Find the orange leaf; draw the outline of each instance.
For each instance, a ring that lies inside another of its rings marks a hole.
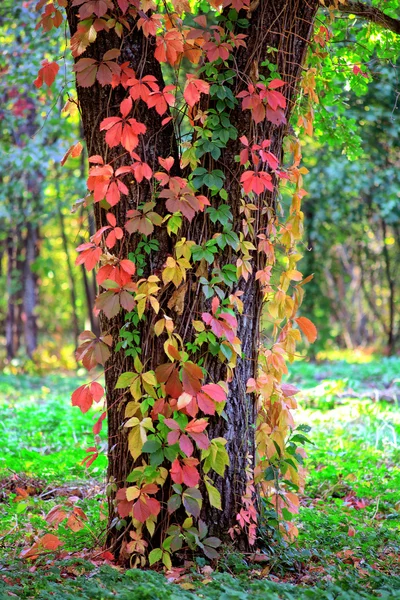
[[[305,317],[299,317],[295,319],[295,320],[299,327],[310,343],[314,343],[317,338],[317,329],[313,323],[309,319]]]
[[[60,162],[61,165],[63,166],[67,160],[70,155],[73,158],[79,157],[82,151],[83,147],[81,143],[82,142],[78,142],[74,144],[69,148]]]

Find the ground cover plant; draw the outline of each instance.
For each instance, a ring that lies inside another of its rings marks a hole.
[[[114,562],[103,558],[101,549],[106,527],[98,516],[106,510],[103,500],[105,456],[87,470],[80,464],[85,455],[86,439],[91,434],[87,418],[70,406],[69,395],[78,379],[57,375],[45,377],[2,375],[0,382],[0,413],[6,450],[1,467],[0,590],[4,597],[93,599],[122,598],[272,598],[397,598],[400,593],[399,535],[400,515],[400,479],[399,458],[400,413],[398,403],[371,399],[370,389],[384,390],[389,384],[400,391],[395,375],[400,368],[400,358],[382,358],[363,363],[350,363],[343,360],[313,364],[298,360],[293,367],[293,378],[303,389],[302,408],[297,415],[297,421],[310,426],[307,465],[309,474],[296,523],[300,533],[297,541],[291,544],[266,537],[256,557],[227,549],[218,563],[194,557],[190,569],[170,573],[172,582],[163,574],[137,570],[121,571]],[[84,527],[74,532],[63,522],[56,528],[44,519],[56,505],[71,510],[67,499],[75,495],[74,505],[85,511]],[[46,551],[35,560],[21,559],[20,555],[47,533],[54,533],[64,543],[55,551]],[[320,385],[332,387],[328,403]],[[364,392],[362,397],[354,397],[354,390]],[[97,419],[92,410],[88,418]]]

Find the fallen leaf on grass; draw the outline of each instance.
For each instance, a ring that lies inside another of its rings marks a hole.
[[[63,543],[58,537],[50,533],[45,535],[34,543],[31,547],[25,550],[21,551],[20,558],[34,558],[45,551],[56,551]]]

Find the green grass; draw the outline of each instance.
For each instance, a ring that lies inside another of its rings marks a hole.
[[[169,584],[161,573],[135,570],[122,572],[97,560],[85,561],[96,554],[87,550],[101,546],[105,523],[99,519],[103,496],[104,455],[88,471],[81,463],[86,448],[93,443],[92,425],[96,417],[95,411],[84,415],[70,405],[70,393],[81,381],[76,377],[57,375],[44,377],[0,375],[0,420],[3,441],[0,466],[0,597],[102,600],[108,598],[136,600],[157,599],[279,599],[400,599],[400,468],[400,411],[396,403],[375,402],[369,398],[371,389],[400,388],[397,376],[400,372],[400,358],[383,358],[364,363],[337,361],[313,364],[298,361],[292,366],[290,380],[302,389],[296,422],[312,426],[310,436],[315,445],[308,447],[309,476],[298,520],[299,538],[294,545],[278,544],[261,567],[236,554],[227,553],[211,576],[202,574],[203,563],[200,559],[182,581]],[[19,559],[19,552],[51,529],[43,517],[55,506],[65,503],[69,495],[81,495],[76,503],[87,515],[84,529],[74,534],[61,523],[56,533],[63,542],[64,560],[54,561],[54,555],[43,556],[34,564]],[[29,496],[19,499],[17,487],[29,490]]]

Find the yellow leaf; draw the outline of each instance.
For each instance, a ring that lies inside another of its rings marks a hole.
[[[153,296],[149,296],[149,300],[152,307],[155,313],[158,314],[160,307],[159,302]]]
[[[172,568],[172,564],[170,556],[171,555],[167,552],[163,552],[162,559],[162,561],[165,567],[169,570]]]
[[[176,255],[178,259],[182,257],[183,257],[189,261],[190,261],[191,255],[191,247],[196,244],[195,243],[194,241],[187,241],[186,238],[182,238],[176,243],[175,247]]]
[[[137,499],[139,497],[140,493],[140,489],[136,486],[131,486],[126,489],[126,498],[128,501],[132,501]]]
[[[147,528],[149,532],[151,537],[154,535],[155,527],[155,518],[153,515],[147,519],[145,523]]]
[[[140,420],[136,417],[132,417],[126,422],[124,426],[127,427],[133,427],[137,426],[140,422]]]
[[[156,483],[161,486],[163,486],[167,478],[169,473],[167,469],[164,467],[159,467],[158,470],[158,474],[156,480],[155,478],[155,483]]]
[[[139,318],[140,318],[143,316],[146,304],[146,298],[144,298],[140,300],[137,305],[137,309]]]
[[[131,401],[127,403],[125,410],[125,418],[127,418],[134,417],[140,410],[140,403],[132,401]]]
[[[143,373],[141,376],[143,381],[151,386],[157,386],[158,384],[154,371],[150,371]]]
[[[141,373],[143,367],[142,363],[137,355],[136,355],[134,359],[134,366],[137,373]]]
[[[142,396],[142,389],[141,382],[139,374],[132,383],[130,387],[130,391],[135,400],[140,400]]]
[[[157,321],[154,326],[154,331],[157,337],[160,336],[164,329],[165,325],[165,319],[161,319]]]
[[[201,332],[205,330],[205,326],[203,322],[202,321],[194,320],[193,319],[192,324],[194,328],[197,332]]]
[[[131,430],[128,436],[128,447],[133,459],[135,460],[141,455],[142,449],[144,442],[141,435],[141,429],[139,425]]]

